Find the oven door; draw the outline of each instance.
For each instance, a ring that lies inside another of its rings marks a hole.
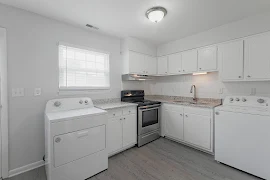
[[[151,131],[158,130],[160,127],[160,105],[150,105],[152,106],[147,106],[139,107],[138,112],[138,135],[139,135],[151,132]]]

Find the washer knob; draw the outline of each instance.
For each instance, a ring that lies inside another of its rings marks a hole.
[[[79,103],[82,104],[83,104],[83,100],[80,100]]]
[[[236,98],[236,101],[240,101],[240,99],[238,98]]]
[[[85,104],[88,104],[88,100],[85,100]]]
[[[60,101],[56,101],[54,104],[55,107],[57,107],[61,106],[61,102]]]
[[[246,98],[242,98],[242,101],[245,102],[247,101]]]
[[[230,98],[231,103],[234,99],[232,98]]]
[[[257,102],[260,103],[264,103],[266,101],[263,99],[258,99]]]

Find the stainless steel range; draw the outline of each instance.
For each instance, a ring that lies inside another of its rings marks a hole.
[[[154,101],[145,100],[144,97],[144,91],[142,90],[126,90],[121,92],[121,101],[135,103],[139,104],[138,105],[137,114],[138,114],[137,118],[138,130],[138,147],[139,147],[150,142],[159,138],[160,136],[160,102]]]

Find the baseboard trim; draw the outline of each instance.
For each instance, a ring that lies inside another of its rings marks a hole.
[[[44,161],[42,160],[31,164],[30,164],[14,169],[9,171],[9,177],[12,177],[28,171],[38,168],[42,166],[44,166]]]

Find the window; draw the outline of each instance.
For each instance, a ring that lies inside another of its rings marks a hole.
[[[68,46],[61,44],[59,46],[59,88],[62,89],[79,89],[77,90],[84,89],[107,89],[110,87],[109,64],[109,54],[107,53],[91,50]]]

